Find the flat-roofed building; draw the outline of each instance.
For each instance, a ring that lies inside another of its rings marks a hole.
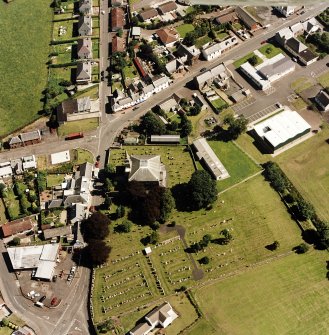
[[[203,49],[202,52],[203,57],[208,61],[210,61],[214,59],[219,57],[222,53],[232,48],[233,47],[238,44],[238,39],[235,35],[221,42],[214,44],[211,45]]]
[[[255,67],[254,67],[247,61],[238,68],[248,77],[248,78],[252,80],[252,81],[256,86],[262,90],[266,90],[270,88],[271,86],[271,84],[269,80],[265,78],[264,78],[260,75]]]
[[[254,125],[253,130],[258,140],[263,146],[267,150],[272,153],[288,144],[305,135],[309,133],[312,127],[295,111],[285,110],[269,118]]]
[[[2,162],[4,163],[0,163],[0,178],[5,178],[9,177],[13,175],[13,170],[10,162]]]
[[[279,60],[269,63],[268,62],[265,66],[259,67],[257,67],[258,71],[260,75],[267,79],[272,83],[273,82],[294,71],[295,69],[295,63],[289,58],[280,54],[277,56],[282,55],[282,56]]]
[[[230,177],[230,176],[224,166],[208,143],[205,138],[199,138],[193,142],[193,144],[196,150],[196,154],[199,160],[204,162],[208,168],[212,175],[216,180],[223,179]]]
[[[150,142],[151,143],[167,143],[176,144],[180,143],[180,135],[151,135]]]
[[[51,154],[51,163],[52,165],[59,164],[67,162],[71,161],[70,160],[70,151],[68,150],[64,151]]]

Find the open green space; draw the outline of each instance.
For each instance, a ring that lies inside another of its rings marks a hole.
[[[328,254],[324,252],[317,252],[313,251],[303,255],[292,254],[283,258],[271,261],[267,264],[255,268],[198,290],[196,296],[203,312],[217,330],[217,334],[227,334],[244,335],[248,329],[248,334],[258,335],[269,334],[273,335],[292,334],[306,335],[313,334],[329,334],[329,325],[327,321],[329,292],[325,266]]]
[[[297,111],[305,109],[308,105],[303,99],[299,97],[300,98],[294,99],[291,103],[291,104],[293,107],[293,109]]]
[[[47,177],[47,187],[50,188],[54,186],[60,185],[64,180],[65,174],[48,174]]]
[[[167,173],[167,186],[170,187],[179,183],[183,183],[188,182],[194,170],[192,159],[188,151],[187,147],[183,146],[164,146],[128,146],[121,149],[117,149],[111,150],[110,163],[116,166],[123,165],[125,157],[125,151],[127,151],[129,155],[160,155],[162,163],[164,163],[166,167]]]
[[[93,154],[89,151],[84,149],[78,148],[80,149],[73,149],[71,152],[71,156],[75,164],[84,164],[82,163],[88,162],[92,164],[94,163],[94,159]]]
[[[94,130],[99,126],[99,122],[98,118],[88,118],[90,119],[86,119],[77,121],[68,122],[62,125],[58,128],[58,135],[61,136],[65,136],[71,133],[80,132],[86,132]]]
[[[327,196],[329,191],[329,145],[327,141],[329,137],[329,130],[327,127],[311,138],[277,156],[275,160],[280,166],[294,185],[301,193],[305,199],[311,202],[315,208],[319,216],[327,222],[329,219],[329,201]]]
[[[317,80],[324,88],[329,87],[329,71],[321,75],[317,78]]]
[[[76,69],[76,66],[67,66],[63,67],[50,67],[49,73],[50,71],[50,77],[55,79],[71,81],[72,75],[72,73],[71,72]],[[66,96],[67,96],[65,93],[63,94]]]
[[[52,52],[59,54],[56,56],[52,56],[52,64],[64,64],[71,63],[72,61],[72,47],[73,43],[64,43],[62,44],[53,45],[52,48]]]
[[[18,197],[15,194],[12,188],[8,187],[5,193],[6,195],[4,199],[4,202],[8,212],[10,219],[13,220],[19,217],[21,213],[20,210],[20,205]]]
[[[187,334],[190,335],[205,335],[203,334],[211,335],[216,334],[215,330],[211,324],[206,320],[204,318],[200,318],[197,323],[192,327],[191,328]]]
[[[220,109],[222,107],[227,105],[227,103],[221,98],[217,98],[219,99],[211,100],[211,103],[216,110],[217,108]]]
[[[208,35],[201,37],[197,39],[195,45],[197,48],[201,48],[202,47],[206,44],[212,41],[212,37],[211,39]]]
[[[258,49],[260,52],[268,58],[272,58],[277,55],[283,52],[282,51],[280,48],[278,48],[271,44],[266,44],[264,45]]]
[[[176,212],[172,215],[177,224],[183,225],[186,229],[185,239],[188,245],[199,242],[205,234],[210,234],[213,242],[208,245],[204,250],[196,254],[192,254],[196,261],[205,256],[209,257],[210,261],[208,265],[202,265],[206,278],[217,278],[221,275],[240,269],[265,259],[269,259],[277,254],[288,252],[295,246],[301,243],[301,233],[296,223],[291,217],[278,195],[264,179],[261,174],[221,194],[211,210],[201,210],[197,212]],[[233,236],[233,240],[228,245],[222,245],[218,241],[222,229],[228,229]],[[276,240],[280,242],[280,248],[276,251],[269,251],[266,247]]]
[[[13,329],[12,329],[8,327],[0,327],[0,335],[11,335],[13,333]]]
[[[176,27],[176,29],[179,34],[181,38],[184,38],[188,32],[192,32],[194,29],[194,25],[192,24],[183,24],[181,25]]]
[[[295,81],[291,83],[291,87],[296,93],[300,93],[305,90],[313,86],[313,80],[307,77],[301,77],[295,80]]]
[[[1,118],[0,137],[11,133],[18,128],[23,126],[31,122],[39,117],[38,112],[42,110],[43,104],[40,100],[47,81],[47,68],[46,63],[48,59],[51,28],[52,9],[50,7],[50,1],[40,0],[22,0],[10,2],[10,6],[3,1],[0,2],[0,36],[1,54],[0,71],[1,75],[0,86],[0,112]]]
[[[256,66],[264,62],[263,61],[263,60],[252,52],[235,61],[233,64],[235,68],[238,68],[243,64],[248,61],[248,59],[254,56],[256,56],[257,60],[257,63],[254,65]]]
[[[256,173],[260,171],[260,168],[243,152],[236,146],[232,142],[214,141],[208,141],[209,144],[230,175],[230,177],[226,179],[218,181],[218,186],[219,192],[235,184]]]

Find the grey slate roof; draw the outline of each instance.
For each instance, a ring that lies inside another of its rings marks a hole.
[[[91,38],[83,38],[78,40],[77,49],[78,57],[81,58],[86,56],[91,58],[92,56],[92,43]]]
[[[63,200],[61,199],[55,199],[51,201],[48,205],[48,209],[61,207],[63,203]]]
[[[92,177],[93,165],[91,163],[87,162],[84,163],[79,166],[80,177],[85,177],[91,179]]]
[[[9,142],[10,146],[12,144],[21,143],[22,142],[20,138],[18,137],[20,136],[15,136],[11,138]]]
[[[35,131],[28,132],[20,134],[21,140],[24,142],[32,140],[39,140],[41,139],[41,135],[39,130],[35,130]]]
[[[292,62],[290,58],[286,57],[285,57],[272,64],[267,65],[258,70],[260,71],[259,72],[268,78],[269,77],[278,73],[282,73],[295,66],[294,62]]]
[[[46,240],[49,239],[56,237],[60,237],[69,235],[72,233],[71,226],[62,226],[64,227],[53,228],[47,229],[43,231],[44,237]]]
[[[78,30],[80,35],[91,35],[92,31],[92,20],[91,16],[80,16],[78,26]]]
[[[87,201],[83,196],[79,195],[68,195],[64,202],[64,207],[72,206],[73,204],[80,203],[87,203]]]
[[[88,62],[79,62],[77,65],[77,80],[90,80],[91,78],[91,64]]]

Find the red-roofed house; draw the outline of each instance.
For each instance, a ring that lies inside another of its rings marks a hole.
[[[123,9],[119,7],[115,7],[117,8],[113,8],[111,12],[111,30],[113,31],[117,31],[124,28],[125,20],[125,14]]]
[[[167,29],[169,28],[164,28],[156,31],[156,34],[162,43],[164,45],[167,47],[171,47],[177,42],[179,35],[177,31],[173,28]]]
[[[125,50],[124,39],[120,37],[116,36],[114,36],[112,40],[112,49],[111,47],[112,53],[119,52],[124,52]]]
[[[1,228],[3,237],[7,237],[21,233],[24,233],[34,228],[35,222],[30,218],[22,218],[24,219],[19,219],[2,225]]]

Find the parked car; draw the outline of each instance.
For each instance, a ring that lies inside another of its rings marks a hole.
[[[46,298],[45,294],[44,296],[42,296],[39,300],[40,303],[42,303]]]
[[[292,61],[297,62],[297,60],[294,56],[292,59]]]
[[[36,306],[42,308],[44,307],[44,304],[41,302],[39,301],[35,303]]]
[[[207,68],[202,68],[200,71],[200,72],[204,72],[207,71]]]
[[[52,306],[56,304],[57,302],[57,297],[55,297],[51,300],[51,304]]]
[[[33,269],[31,274],[31,278],[34,278],[36,273],[36,269]]]

